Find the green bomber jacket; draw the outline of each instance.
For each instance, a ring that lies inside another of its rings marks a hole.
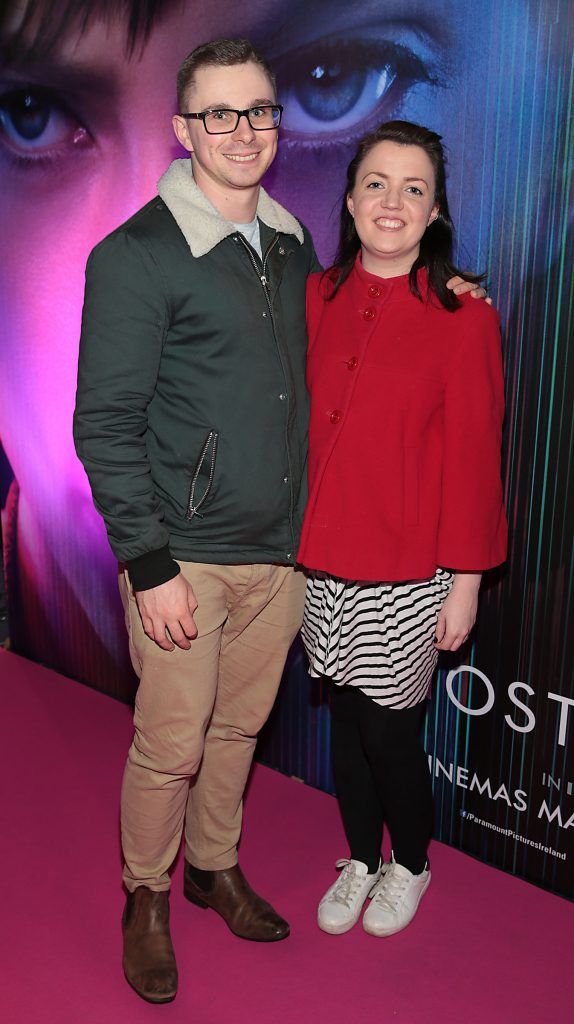
[[[305,498],[308,398],[305,383],[306,336],[304,291],[308,274],[320,268],[308,231],[261,189],[257,210],[263,251],[263,261],[234,226],[217,212],[193,180],[189,160],[176,160],[159,182],[158,196],[95,247],[87,262],[74,427],[75,447],[88,475],[96,508],[104,518],[112,551],[128,568],[134,589],[148,589],[172,578],[179,571],[175,559],[224,564],[262,562],[294,564]]]

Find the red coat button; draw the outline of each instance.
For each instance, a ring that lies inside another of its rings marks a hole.
[[[330,415],[330,419],[331,423],[335,424],[339,423],[342,417],[342,412],[339,410],[334,410]]]
[[[364,310],[363,315],[363,319],[366,321],[372,321],[376,316],[376,311],[373,307],[369,307]]]
[[[358,366],[358,359],[356,356],[352,356],[347,362],[347,368],[352,371],[353,370]]]
[[[368,295],[371,297],[379,297],[381,293],[381,288],[376,285],[370,285],[368,289]]]

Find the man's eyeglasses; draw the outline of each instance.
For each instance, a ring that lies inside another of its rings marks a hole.
[[[195,113],[185,113],[181,115],[184,119],[193,119],[202,120],[207,134],[224,134],[234,132],[237,128],[241,117],[245,116],[253,130],[260,131],[275,129],[280,126],[283,109],[282,104],[255,106],[244,110],[226,109],[216,109]]]

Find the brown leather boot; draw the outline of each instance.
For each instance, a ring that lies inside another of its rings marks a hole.
[[[287,937],[290,931],[288,923],[276,913],[272,906],[261,898],[251,889],[238,865],[228,869],[212,871],[207,871],[196,868],[186,861],[184,872],[184,894],[186,898],[200,907],[214,909],[225,921],[232,932],[242,938],[264,942],[278,941]]]
[[[144,886],[140,886],[132,893],[128,893],[122,924],[124,939],[123,968],[127,981],[141,997],[150,1002],[161,1003],[173,1000],[177,992],[178,974],[169,928],[169,892],[155,892]]]

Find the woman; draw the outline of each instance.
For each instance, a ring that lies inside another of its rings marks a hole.
[[[408,926],[431,879],[426,853],[432,829],[432,788],[420,733],[426,698],[439,650],[456,651],[474,626],[481,573],[505,560],[506,527],[499,476],[503,393],[498,316],[490,306],[464,296],[461,302],[445,286],[456,270],[451,263],[452,227],[446,196],[444,158],[439,135],[411,123],[394,120],[363,139],[348,169],[338,254],[331,270],[311,277],[308,288],[310,422],[309,497],[298,560],[310,571],[303,634],[312,674],[332,678],[332,743],[335,780],[351,856],[337,864],[344,869],[319,904],[318,923],[323,930],[338,935],[356,924],[368,895],[372,898],[362,920],[366,932],[382,937]],[[389,826],[394,851],[390,865],[380,866],[383,817]]]

